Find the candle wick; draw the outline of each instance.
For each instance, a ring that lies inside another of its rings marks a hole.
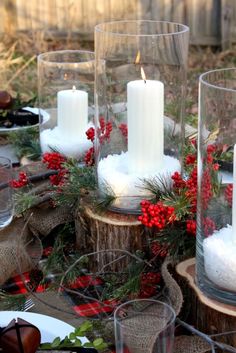
[[[146,79],[144,79],[144,83],[146,84]]]

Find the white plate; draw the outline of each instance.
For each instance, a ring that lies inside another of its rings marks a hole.
[[[39,125],[38,123],[33,125],[17,126],[9,128],[0,127],[0,134],[6,134],[12,131],[16,131],[24,129],[28,129],[29,128],[38,126]],[[39,114],[39,108],[25,107],[23,109],[31,112],[35,114]],[[43,117],[43,122],[44,122],[48,121],[50,117],[48,113],[46,111],[42,110],[41,109],[41,113]]]
[[[0,327],[4,327],[8,325],[11,320],[14,319],[21,318],[36,326],[40,330],[41,334],[41,343],[52,342],[54,338],[59,336],[62,339],[67,335],[74,331],[74,327],[62,321],[52,317],[40,314],[28,312],[14,311],[0,311]],[[83,343],[89,341],[85,338],[80,338]]]

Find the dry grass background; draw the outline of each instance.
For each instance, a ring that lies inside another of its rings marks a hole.
[[[32,97],[32,95],[37,94],[37,54],[51,50],[66,49],[86,49],[93,50],[93,42],[81,42],[79,36],[73,35],[70,31],[66,37],[59,37],[48,32],[38,31],[26,33],[18,33],[17,36],[9,36],[5,35],[0,42],[0,70],[1,84],[0,89],[6,89],[14,96],[19,92],[22,97],[27,99]],[[198,78],[201,73],[215,68],[232,67],[236,67],[236,45],[231,50],[221,51],[217,48],[203,47],[191,47],[189,55],[188,85],[187,104],[187,110],[190,121],[194,124],[196,123],[198,88]]]

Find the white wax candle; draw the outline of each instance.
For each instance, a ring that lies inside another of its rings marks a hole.
[[[232,239],[236,244],[236,143],[234,146],[234,150],[233,167],[233,191],[232,208]]]
[[[164,86],[162,82],[154,80],[136,80],[128,83],[127,88],[127,106],[128,128],[128,141],[129,163],[129,172],[131,173],[136,172],[147,173],[155,171],[158,172],[162,169],[164,154]]]
[[[57,123],[58,127],[65,137],[68,138],[75,139],[84,135],[88,121],[88,96],[87,92],[73,88],[74,89],[68,90],[63,90],[58,92],[57,97]]]

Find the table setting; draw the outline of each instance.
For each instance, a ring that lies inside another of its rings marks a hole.
[[[236,201],[235,144],[236,68],[215,69],[200,75],[198,128],[189,129],[184,119],[187,86],[186,81],[189,39],[189,29],[186,25],[162,21],[133,21],[123,20],[98,24],[94,30],[95,52],[83,50],[57,50],[38,54],[38,90],[37,101],[24,101],[18,96],[14,98],[5,90],[0,91],[0,134],[10,142],[18,160],[14,164],[12,156],[0,155],[0,352],[24,353],[78,351],[82,353],[108,352],[127,353],[165,353],[192,352],[202,353],[219,349],[236,353],[236,331],[235,247]]]

